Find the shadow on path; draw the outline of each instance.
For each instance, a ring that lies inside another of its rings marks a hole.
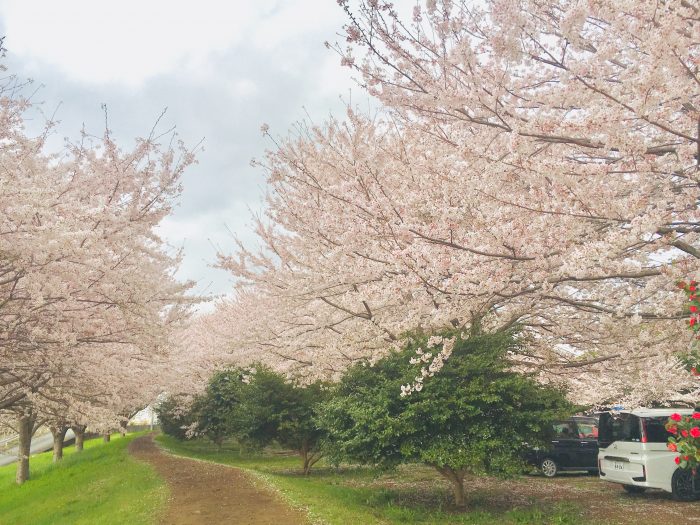
[[[308,522],[302,513],[293,509],[272,494],[257,488],[240,469],[186,458],[177,457],[163,452],[154,444],[152,435],[147,435],[136,439],[130,443],[129,451],[136,458],[150,463],[166,481],[171,493],[162,523],[169,525],[212,525],[225,524],[248,525],[302,525]]]

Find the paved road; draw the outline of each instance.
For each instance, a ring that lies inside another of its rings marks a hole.
[[[30,451],[32,455],[52,449],[53,445],[53,439],[51,433],[47,433],[40,436],[35,436],[32,440]],[[18,447],[14,447],[4,454],[0,454],[0,466],[4,466],[17,461]],[[65,441],[66,443],[74,439],[74,435],[72,430],[68,430],[66,434]]]

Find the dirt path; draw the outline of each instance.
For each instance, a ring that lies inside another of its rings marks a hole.
[[[154,443],[151,434],[135,439],[129,446],[130,453],[135,457],[151,464],[168,484],[171,494],[162,524],[171,525],[215,525],[224,524],[247,525],[300,525],[308,523],[303,514],[292,509],[273,494],[255,487],[245,474],[239,469],[170,455],[162,452]]]

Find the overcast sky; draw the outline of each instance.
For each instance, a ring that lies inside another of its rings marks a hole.
[[[100,136],[104,128],[103,102],[108,106],[109,125],[121,144],[131,147],[134,137],[147,135],[164,107],[168,109],[162,128],[174,125],[185,142],[192,146],[204,138],[205,150],[198,155],[199,163],[186,173],[181,204],[162,229],[163,236],[174,246],[185,246],[185,260],[179,276],[198,281],[198,290],[216,294],[231,292],[231,280],[227,273],[211,268],[217,247],[229,253],[234,247],[229,229],[250,243],[250,210],[259,210],[264,192],[262,173],[248,164],[253,157],[260,158],[270,144],[260,134],[260,126],[267,122],[273,135],[285,135],[294,122],[305,118],[306,112],[318,123],[332,113],[339,115],[343,112],[342,98],[364,96],[352,81],[349,70],[340,66],[338,56],[324,47],[324,40],[333,42],[346,19],[334,0],[249,0],[184,2],[177,0],[124,0],[107,2],[96,0],[0,0],[0,35],[5,35],[8,71],[42,86],[35,97],[49,115],[58,107],[57,117],[61,122],[53,142],[58,143],[65,137],[77,137],[84,122],[88,131]]]

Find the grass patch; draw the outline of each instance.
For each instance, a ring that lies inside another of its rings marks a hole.
[[[128,443],[137,435],[130,435],[124,438],[113,436],[111,442],[103,443],[101,438],[86,441],[84,452],[76,454],[72,445],[64,450],[64,458],[60,464],[53,464],[51,452],[34,455],[30,461],[30,481],[18,487],[14,482],[16,464],[0,467],[0,522],[4,525],[42,525],[79,524],[92,525],[122,523],[131,525],[155,523],[166,502],[167,486],[149,465],[132,459],[127,452]]]
[[[419,465],[402,466],[395,471],[388,472],[366,467],[351,466],[335,469],[321,463],[306,477],[300,474],[300,462],[299,457],[272,451],[256,455],[241,454],[235,444],[225,444],[221,451],[208,441],[196,440],[182,442],[168,436],[162,435],[156,438],[163,446],[178,455],[217,462],[246,469],[280,491],[293,505],[306,508],[314,522],[332,525],[345,525],[349,523],[374,524],[472,524],[583,525],[581,508],[573,502],[545,503],[541,501],[514,498],[507,490],[499,490],[499,482],[491,480],[491,486],[481,485],[472,491],[467,481],[469,511],[454,510],[449,487],[432,469]]]

